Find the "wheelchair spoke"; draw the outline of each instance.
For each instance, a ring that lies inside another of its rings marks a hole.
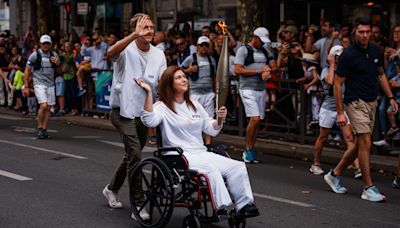
[[[146,185],[147,189],[152,189],[152,188],[148,180],[147,181],[147,177],[143,174],[143,170],[142,172],[143,176],[142,174],[142,179],[143,179]]]

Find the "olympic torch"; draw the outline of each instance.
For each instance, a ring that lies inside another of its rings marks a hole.
[[[224,21],[220,21],[219,20],[218,25],[221,29],[224,35],[223,43],[219,59],[216,75],[216,104],[217,110],[222,106],[226,105],[227,96],[228,98],[229,80],[229,63],[228,44],[227,27]],[[218,124],[220,125],[223,120],[219,118],[218,119]]]

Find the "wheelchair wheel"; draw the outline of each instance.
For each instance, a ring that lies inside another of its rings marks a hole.
[[[132,187],[130,188],[132,192],[131,196],[136,196],[141,195],[144,199],[137,199],[137,197],[131,197],[131,202],[132,210],[139,223],[142,227],[164,227],[168,222],[171,216],[174,206],[175,197],[174,193],[173,182],[169,169],[162,160],[154,157],[149,157],[142,160],[138,165],[134,172],[134,177],[141,176],[142,178],[142,182],[136,181],[132,181]],[[148,219],[140,216],[141,212],[143,216],[143,210],[147,211],[149,215]]]
[[[182,224],[182,228],[199,228],[201,227],[200,222],[197,216],[195,215],[189,215],[185,217]]]

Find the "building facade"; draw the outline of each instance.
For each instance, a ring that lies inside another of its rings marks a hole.
[[[2,2],[9,5],[10,15],[9,21],[11,33],[22,36],[29,26],[40,33],[47,33],[53,29],[70,33],[81,32],[85,30],[90,31],[97,27],[100,31],[119,33],[126,29],[130,18],[137,12],[146,12],[154,18],[157,30],[166,31],[177,21],[190,23],[195,31],[200,31],[202,27],[214,20],[225,20],[229,28],[233,28],[234,25],[241,24],[245,34],[250,34],[255,27],[263,25],[269,29],[272,33],[278,29],[280,24],[290,19],[295,21],[298,26],[303,25],[318,24],[321,16],[331,19],[339,23],[350,23],[359,17],[365,17],[384,28],[391,28],[395,24],[400,22],[400,3],[396,0],[381,1],[345,0],[328,1],[318,0],[95,0],[0,0],[0,11]]]

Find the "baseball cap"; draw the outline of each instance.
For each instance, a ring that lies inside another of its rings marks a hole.
[[[297,35],[298,34],[298,30],[296,26],[292,25],[288,25],[290,26],[286,26],[284,31],[290,32],[294,35]]]
[[[330,49],[329,54],[330,55],[340,56],[342,53],[344,48],[342,48],[344,47],[340,45],[336,45],[334,46]]]
[[[42,44],[43,43],[47,43],[45,42],[49,43],[52,43],[51,38],[49,35],[42,35],[40,38],[40,43]]]
[[[208,37],[206,36],[202,36],[198,38],[197,43],[197,44],[206,43],[210,43],[210,41]]]
[[[254,35],[259,37],[263,43],[269,43],[272,41],[269,38],[269,31],[264,27],[259,27],[255,29],[253,33]]]

